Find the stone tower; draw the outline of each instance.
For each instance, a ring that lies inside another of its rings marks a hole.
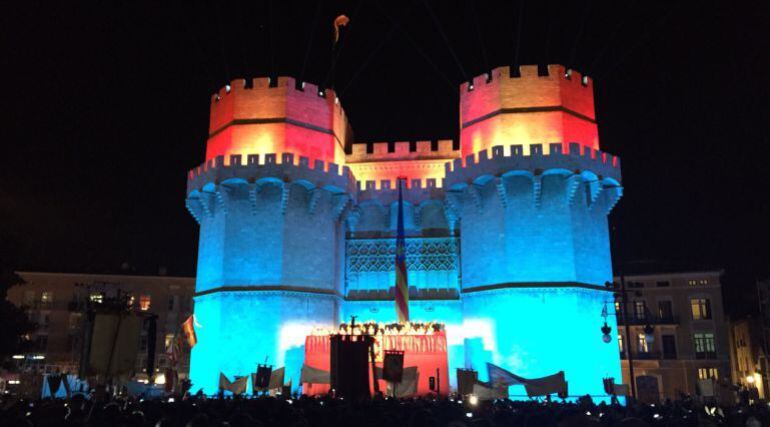
[[[466,363],[488,359],[527,378],[553,374],[555,365],[566,372],[571,394],[595,394],[598,379],[609,376],[620,379],[618,346],[602,343],[597,330],[605,304],[611,312],[613,300],[604,283],[612,280],[607,215],[622,194],[618,159],[599,151],[593,108],[593,82],[559,66],[550,66],[548,75],[539,76],[536,67],[522,67],[518,77],[510,77],[506,69],[499,68],[461,87],[461,144],[463,157],[447,167],[445,186],[447,200],[460,223],[463,321],[482,331],[481,338],[465,341]]]
[[[286,370],[296,387],[304,353],[304,338],[314,326],[332,326],[354,314],[362,321],[394,322],[394,248],[397,176],[408,177],[404,193],[407,261],[412,319],[446,323],[451,386],[455,386],[454,367],[476,368],[484,379],[485,363],[492,362],[527,378],[564,371],[572,394],[603,395],[602,377],[621,378],[618,344],[601,342],[602,309],[612,310],[613,296],[603,284],[612,279],[607,215],[622,195],[619,158],[600,152],[591,80],[560,66],[549,66],[547,75],[539,75],[535,66],[524,66],[514,78],[507,68],[498,68],[461,86],[459,150],[452,141],[414,141],[355,144],[347,155],[343,149],[353,136],[344,113],[333,93],[288,78],[235,81],[213,97],[206,162],[188,173],[187,206],[201,226],[195,308],[200,343],[192,351],[192,382],[209,394],[216,392],[218,372],[244,376],[265,360]],[[617,331],[613,316],[607,320]]]
[[[348,133],[345,115],[332,92],[319,92],[318,88],[309,84],[297,87],[293,78],[279,78],[274,86],[266,79],[236,80],[213,97],[206,162],[189,173],[186,205],[200,225],[200,234],[195,303],[199,340],[192,353],[191,377],[195,385],[210,393],[216,393],[218,371],[233,375],[252,373],[257,364],[266,362],[295,369],[288,374],[298,376],[303,354],[290,350],[304,344],[304,338],[314,326],[333,326],[338,322],[343,266],[344,231],[339,220],[355,187],[350,170],[333,161],[343,157],[343,145]]]

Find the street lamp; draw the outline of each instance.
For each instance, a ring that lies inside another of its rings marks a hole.
[[[602,336],[602,341],[605,343],[609,343],[611,342],[611,338],[610,333],[612,332],[612,328],[608,325],[606,320],[601,328]]]

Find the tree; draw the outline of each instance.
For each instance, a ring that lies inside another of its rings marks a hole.
[[[0,360],[24,350],[25,341],[24,337],[29,333],[34,331],[36,327],[35,323],[30,322],[24,311],[7,300],[7,294],[9,289],[14,286],[22,285],[24,281],[20,276],[10,269],[0,266],[0,326]]]

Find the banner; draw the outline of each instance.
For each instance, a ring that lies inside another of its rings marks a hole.
[[[401,381],[397,383],[389,382],[388,385],[388,395],[393,396],[395,386],[395,397],[401,398],[404,397],[409,397],[417,394],[417,388],[419,376],[417,367],[407,367],[403,369]]]

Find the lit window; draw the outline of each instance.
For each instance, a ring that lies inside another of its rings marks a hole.
[[[174,338],[174,334],[166,334],[165,339],[165,349],[170,349]]]
[[[713,333],[696,333],[693,335],[696,354],[696,358],[710,358],[714,356],[715,350],[715,341]]]
[[[104,297],[102,293],[91,293],[89,297],[90,301],[94,303],[101,304],[103,301]]]
[[[688,280],[688,285],[693,286],[697,285],[697,281],[695,280]]]
[[[618,334],[617,337],[617,339],[620,353],[624,351],[623,337],[622,334]]]
[[[647,311],[646,306],[646,302],[643,300],[639,301],[634,301],[634,317],[637,319],[646,319],[646,313]]]
[[[41,303],[45,304],[49,304],[53,302],[53,293],[49,291],[43,291],[41,295]]]
[[[139,301],[141,311],[145,311],[149,310],[151,303],[151,299],[150,295],[141,295]]]
[[[638,336],[637,345],[637,349],[639,353],[646,353],[649,351],[648,344],[646,339],[646,335],[643,333],[639,333]]]
[[[621,311],[621,303],[618,301],[616,301],[615,304],[615,309],[616,313],[620,313]]]
[[[691,307],[692,315],[694,320],[698,320],[711,319],[710,300],[706,298],[691,298]]]
[[[708,280],[704,279],[700,280],[698,282],[699,285],[708,285]]]
[[[698,378],[701,379],[718,379],[718,369],[714,367],[709,367],[707,368],[698,368]]]
[[[136,299],[134,295],[133,294],[129,294],[128,297],[128,305],[129,307],[133,307],[135,303]]]

